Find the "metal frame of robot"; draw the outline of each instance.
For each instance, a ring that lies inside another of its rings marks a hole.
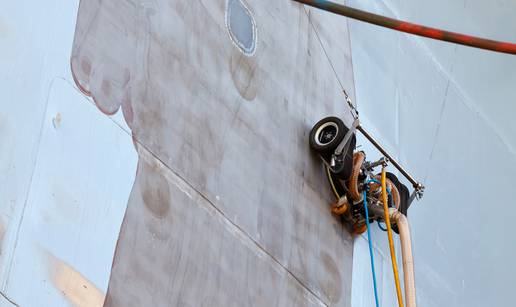
[[[409,207],[415,198],[422,199],[426,187],[421,183],[415,180],[413,176],[395,159],[389,154],[383,146],[381,146],[377,140],[361,126],[359,119],[355,116],[355,120],[342,140],[335,150],[329,165],[325,159],[321,157],[322,161],[333,171],[333,166],[335,166],[337,157],[341,156],[343,152],[346,152],[353,134],[357,131],[361,132],[373,145],[379,150],[384,157],[377,161],[369,164],[366,168],[373,168],[380,165],[385,165],[390,162],[412,185],[414,189],[408,201],[408,205]]]

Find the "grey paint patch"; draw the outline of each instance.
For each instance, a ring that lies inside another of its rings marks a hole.
[[[256,24],[251,12],[247,6],[240,0],[227,0],[226,17],[226,24],[232,40],[246,55],[251,55],[255,52],[257,39],[257,33]]]
[[[325,53],[303,6],[288,1],[266,0],[247,1],[248,8],[260,23],[260,35],[256,37],[258,48],[253,56],[247,56],[228,42],[226,23],[227,0],[175,1],[156,0],[150,4],[160,8],[150,16],[145,9],[114,0],[81,1],[72,58],[73,72],[82,88],[91,90],[100,109],[115,110],[120,104],[139,150],[139,168],[118,243],[108,294],[110,304],[148,302],[161,305],[228,306],[232,304],[265,306],[274,305],[286,306],[311,305],[314,301],[328,305],[350,306],[352,238],[329,212],[329,204],[332,200],[320,162],[309,150],[306,134],[317,120],[331,114],[346,118],[342,90]],[[338,51],[349,50],[347,29],[337,27],[332,31],[320,31],[333,36],[331,48]],[[169,183],[177,177],[189,185],[189,192],[184,195]],[[218,211],[217,215],[202,216],[196,209],[210,203]],[[350,61],[336,62],[336,67],[343,66],[341,74],[351,81]],[[162,169],[144,165],[150,161],[159,161],[170,175],[163,175]],[[151,158],[142,161],[142,148]],[[112,86],[102,88],[105,79]],[[345,86],[353,89],[352,81]]]
[[[105,306],[278,306],[324,306],[324,304],[263,250],[234,224],[229,221],[206,199],[144,149],[140,148],[139,175],[132,192],[127,214],[127,222],[123,225],[120,240],[124,241],[130,238],[138,241],[138,245],[120,244],[113,266],[112,280],[107,296]],[[162,183],[168,187],[175,200],[171,205],[174,214],[167,215],[157,223],[154,214],[150,213],[141,205],[147,184],[162,179]],[[154,224],[155,228],[149,228],[148,224]]]

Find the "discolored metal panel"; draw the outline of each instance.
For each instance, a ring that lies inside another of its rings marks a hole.
[[[283,286],[263,288],[260,295],[277,297],[282,305],[312,304],[294,293],[310,293],[318,304],[350,306],[352,239],[328,210],[332,197],[328,190],[320,162],[308,149],[307,135],[312,125],[324,115],[338,115],[350,121],[341,86],[330,61],[308,10],[290,1],[242,1],[256,23],[256,47],[253,54],[244,54],[231,39],[226,26],[227,5],[234,1],[163,1],[145,2],[140,5],[111,0],[99,2],[81,1],[72,59],[72,67],[76,82],[84,92],[92,96],[100,110],[110,115],[121,106],[140,153],[139,169],[120,236],[109,288],[107,305],[152,301],[156,305],[187,304],[195,306],[208,302],[223,306],[228,302],[267,305],[275,301],[260,301],[252,288],[240,288],[240,282],[265,283],[272,278]],[[170,172],[190,186],[190,198],[180,194],[154,167],[143,167],[142,151],[146,152]],[[236,227],[242,236],[235,236],[208,217],[189,217],[207,202],[215,208],[222,218]],[[339,49],[348,50],[347,27],[332,32]],[[247,264],[223,265],[230,258],[232,250],[245,257]],[[206,288],[205,296],[197,295],[196,283],[202,281]],[[348,61],[345,71],[337,71],[352,81],[352,70]],[[212,241],[221,243],[221,247],[211,248]],[[353,88],[353,82],[344,83],[348,90]],[[259,250],[262,257],[251,256]],[[255,242],[250,250],[246,242]],[[134,300],[124,297],[131,292]]]

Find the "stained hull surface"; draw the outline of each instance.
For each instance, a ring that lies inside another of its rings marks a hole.
[[[121,106],[139,152],[138,171],[119,239],[106,302],[107,306],[173,305],[236,305],[349,305],[352,249],[351,238],[328,212],[329,194],[325,186],[321,165],[307,148],[307,133],[314,122],[324,115],[346,113],[342,90],[307,12],[303,7],[287,1],[249,1],[248,6],[257,28],[256,51],[250,56],[243,54],[230,39],[225,22],[227,1],[159,1],[139,7],[114,1],[98,3],[82,1],[80,7],[71,66],[78,85],[93,97],[100,110],[110,114]],[[331,34],[336,40],[341,34],[344,41],[330,46],[349,54],[346,24],[340,30]],[[340,71],[353,89],[350,61]]]

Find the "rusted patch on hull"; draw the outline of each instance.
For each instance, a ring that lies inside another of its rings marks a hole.
[[[96,307],[103,306],[105,297],[105,295],[102,291],[79,272],[63,261],[50,253],[46,252],[51,280],[55,287],[72,306],[77,307]]]
[[[233,52],[230,62],[230,70],[232,79],[235,86],[241,96],[246,100],[251,101],[255,99],[257,95],[259,82],[260,82],[260,75],[259,77],[260,69],[258,66],[257,59],[256,57],[248,57],[240,53]]]
[[[140,163],[143,170],[141,174],[147,174],[142,184],[142,195],[143,201],[146,207],[151,213],[151,214],[157,218],[163,218],[170,212],[170,204],[171,198],[170,191],[167,180],[154,168],[145,163]],[[150,176],[151,173],[155,176]]]

